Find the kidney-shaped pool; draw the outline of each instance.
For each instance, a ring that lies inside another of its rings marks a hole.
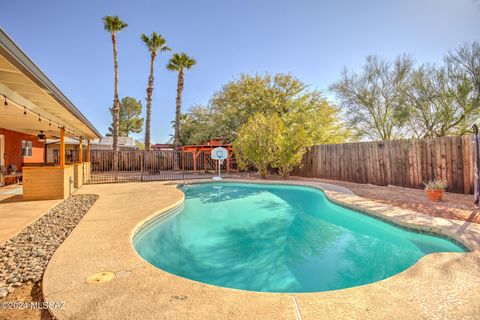
[[[162,270],[190,279],[218,286],[255,291],[272,292],[312,292],[333,290],[361,285],[384,279],[405,270],[427,254],[435,252],[464,252],[463,248],[447,239],[404,229],[332,203],[327,199],[322,191],[309,187],[286,185],[227,183],[207,183],[180,187],[185,193],[185,205],[166,218],[158,219],[144,227],[133,238],[134,247],[143,258]]]

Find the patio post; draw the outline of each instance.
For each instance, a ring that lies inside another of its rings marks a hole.
[[[86,161],[89,162],[90,162],[90,140],[87,140],[87,150]]]
[[[83,139],[84,138],[80,137],[79,142],[79,152],[78,161],[80,164],[83,163]]]
[[[63,127],[61,128],[60,129],[60,156],[59,163],[61,168],[64,168],[65,166],[65,136],[64,138],[65,132],[65,128]]]

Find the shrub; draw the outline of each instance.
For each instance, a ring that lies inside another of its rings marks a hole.
[[[283,125],[279,117],[275,115],[268,117],[260,113],[256,113],[249,119],[247,123],[240,128],[237,139],[233,142],[234,151],[239,164],[242,169],[249,165],[253,165],[257,168],[259,173],[262,178],[266,178],[269,166],[273,164],[275,160],[276,150],[276,141],[280,133],[280,129]]]
[[[292,123],[287,126],[278,115],[274,114],[269,117],[257,112],[239,131],[238,136],[233,145],[239,164],[242,169],[250,165],[254,165],[262,178],[266,178],[269,167],[278,168],[279,173],[282,177],[287,178],[295,166],[300,163],[308,145],[312,142],[302,124]]]
[[[309,138],[305,130],[302,126],[296,124],[289,127],[287,127],[282,124],[280,128],[280,133],[276,138],[275,159],[272,166],[278,168],[280,175],[286,179],[294,168],[296,166],[300,163],[305,152],[309,141]]]

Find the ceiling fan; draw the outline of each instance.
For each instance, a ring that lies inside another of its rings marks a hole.
[[[45,142],[46,140],[46,135],[45,135],[43,130],[40,130],[40,133],[37,135],[39,143],[40,142]]]

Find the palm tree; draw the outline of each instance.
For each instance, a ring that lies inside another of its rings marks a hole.
[[[176,102],[176,112],[174,130],[174,147],[178,147],[180,143],[179,136],[180,138],[180,126],[181,108],[181,104],[182,94],[184,86],[184,70],[188,70],[192,68],[196,64],[196,60],[193,58],[188,56],[184,53],[176,53],[172,55],[172,56],[167,65],[167,69],[171,71],[177,71],[178,73],[177,91]]]
[[[102,18],[104,25],[104,29],[111,34],[112,43],[113,47],[114,69],[114,96],[112,109],[113,135],[114,164],[114,171],[117,172],[118,166],[118,134],[120,105],[118,95],[118,69],[117,56],[116,37],[116,33],[119,32],[128,26],[125,22],[121,21],[118,16],[106,16]]]
[[[148,80],[147,94],[146,101],[146,111],[145,134],[145,150],[150,150],[150,134],[151,112],[151,106],[153,89],[154,79],[153,72],[154,74],[154,64],[156,56],[158,51],[163,52],[171,50],[166,45],[166,40],[160,35],[153,31],[150,37],[142,33],[141,35],[141,39],[146,45],[151,55],[150,66],[150,74]]]

